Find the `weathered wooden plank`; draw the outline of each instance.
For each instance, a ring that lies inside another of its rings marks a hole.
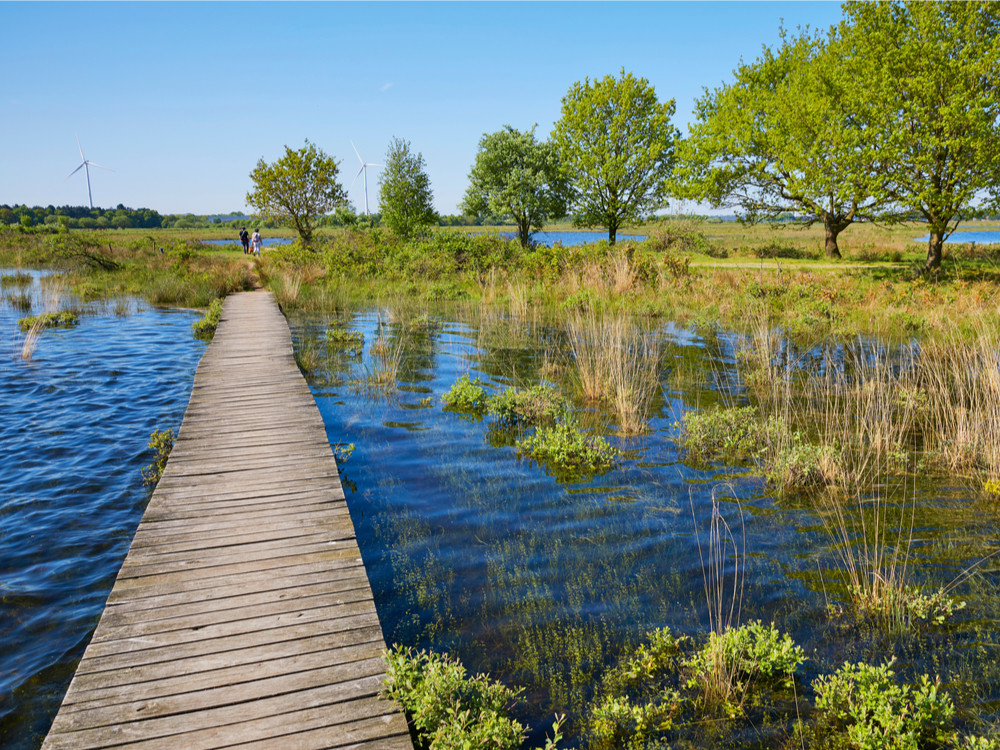
[[[330,747],[411,748],[409,733],[399,707],[378,696],[385,674],[383,637],[325,426],[294,360],[288,328],[270,294],[256,293],[228,297],[217,333],[198,366],[188,407],[172,454],[140,524],[102,616],[43,747],[219,748],[236,746],[297,748]]]

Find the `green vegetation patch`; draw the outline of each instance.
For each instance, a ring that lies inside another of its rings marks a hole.
[[[63,311],[43,313],[37,316],[32,316],[21,318],[18,324],[21,331],[26,332],[34,328],[36,330],[44,328],[65,327],[71,327],[79,324],[79,317],[74,311],[64,310]]]
[[[155,487],[162,475],[177,435],[172,428],[164,431],[157,430],[152,433],[147,447],[154,452],[153,462],[141,469],[144,485]]]
[[[717,408],[702,412],[688,412],[675,426],[681,429],[680,443],[687,454],[697,460],[730,460],[753,459],[760,457],[772,442],[772,438],[785,427],[776,417],[763,421],[756,407],[748,406],[735,408]]]
[[[19,273],[0,275],[0,289],[12,288],[23,288],[31,285],[33,281],[31,274],[18,272]]]
[[[482,380],[478,377],[471,381],[468,375],[462,375],[442,397],[442,401],[449,410],[473,414],[482,415],[486,407],[488,393],[482,386]]]
[[[359,331],[348,330],[343,322],[337,321],[328,328],[325,335],[328,346],[336,351],[357,357],[362,355],[365,339],[364,334]]]
[[[533,434],[517,441],[518,456],[527,456],[544,465],[560,481],[578,481],[608,472],[616,466],[620,456],[619,451],[600,436],[589,435],[578,427],[574,419],[569,418],[552,426],[540,425]]]
[[[496,417],[498,422],[505,426],[531,426],[555,423],[560,416],[565,414],[568,406],[565,398],[561,392],[552,386],[540,384],[526,389],[508,389],[500,393],[489,396],[486,402],[487,413]]]
[[[211,340],[213,337],[221,318],[222,306],[222,300],[217,298],[212,301],[206,314],[192,325],[195,337]]]

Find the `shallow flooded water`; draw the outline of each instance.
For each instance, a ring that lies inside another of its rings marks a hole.
[[[491,392],[548,380],[568,391],[566,330],[534,320],[450,312],[421,317],[374,309],[342,314],[340,322],[366,336],[360,356],[338,353],[327,346],[325,332],[334,318],[295,316],[289,324],[334,447],[356,446],[339,467],[387,642],[451,652],[472,671],[484,671],[527,692],[518,715],[530,728],[529,748],[541,744],[555,713],[568,713],[566,746],[576,746],[587,705],[608,668],[655,627],[704,638],[709,626],[705,563],[713,519],[726,519],[737,545],[724,550],[726,597],[737,591],[735,621],[772,620],[807,651],[802,686],[848,660],[880,664],[891,658],[906,679],[925,672],[940,676],[959,707],[959,725],[978,728],[997,719],[1000,597],[997,590],[997,508],[974,498],[962,481],[905,488],[917,503],[907,544],[910,581],[933,589],[950,583],[972,564],[986,560],[951,593],[968,604],[946,625],[894,638],[831,614],[846,598],[835,543],[814,507],[804,499],[776,500],[750,466],[695,465],[679,450],[677,422],[686,412],[741,397],[733,336],[661,325],[660,391],[650,410],[646,435],[618,436],[612,414],[578,402],[573,406],[582,424],[623,450],[618,467],[588,479],[568,481],[515,454],[514,437],[493,421],[442,409],[441,397],[461,375],[479,376]],[[15,321],[45,303],[35,280],[24,303],[11,286],[0,289],[0,330],[4,333],[0,375],[0,636],[4,657],[0,680],[0,746],[27,749],[40,744],[96,623],[149,496],[139,477],[151,431],[180,425],[202,345],[190,336],[195,313],[152,310],[123,299],[90,311],[76,328],[44,331],[29,362],[13,358],[23,342]],[[774,747],[787,727],[754,726],[738,738],[700,728],[684,747]]]
[[[881,663],[895,656],[900,675],[939,674],[957,702],[978,719],[995,715],[998,705],[995,623],[997,599],[995,566],[984,564],[952,594],[968,602],[949,625],[908,637],[888,637],[829,614],[844,600],[844,584],[834,540],[807,501],[775,500],[750,468],[690,465],[678,448],[676,422],[686,411],[719,402],[720,392],[734,385],[732,339],[663,326],[662,391],[650,414],[648,434],[622,439],[609,415],[577,404],[581,421],[625,452],[620,467],[588,480],[564,483],[530,460],[518,459],[511,439],[490,421],[444,410],[440,398],[460,376],[480,377],[492,392],[539,383],[563,337],[559,329],[509,320],[391,322],[391,313],[373,311],[345,317],[348,327],[365,333],[362,356],[330,355],[323,340],[327,319],[293,319],[296,347],[321,353],[309,376],[332,443],[354,443],[355,451],[340,469],[387,642],[451,652],[472,672],[483,671],[527,690],[520,718],[532,728],[527,748],[541,744],[555,714],[567,712],[569,747],[579,739],[581,716],[607,668],[654,627],[704,638],[709,626],[705,576],[712,518],[722,516],[732,530],[737,548],[726,548],[725,597],[739,589],[733,621],[773,620],[807,651],[806,681],[849,660]],[[996,512],[971,500],[969,492],[957,482],[955,487],[913,487],[908,496],[918,498],[907,558],[912,582],[935,588],[951,582],[965,567],[997,550]],[[370,350],[382,330],[382,342],[399,355],[398,384],[387,391],[371,387],[385,361]],[[783,731],[753,728],[740,746],[773,747]],[[732,738],[697,733],[692,746],[727,746]]]
[[[190,334],[197,313],[152,309],[128,299],[86,309],[77,327],[42,331],[30,360],[20,359],[24,337],[17,327],[19,317],[41,312],[49,295],[40,289],[37,273],[29,286],[4,285],[0,302],[0,604],[0,747],[29,748],[40,745],[98,620],[149,496],[139,471],[152,460],[147,445],[151,431],[179,426],[190,392],[194,370],[205,346]]]

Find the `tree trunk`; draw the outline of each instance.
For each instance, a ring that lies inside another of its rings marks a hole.
[[[530,242],[530,224],[527,220],[518,219],[518,235],[520,243],[524,249],[528,249]]]
[[[617,230],[618,228],[617,222],[609,222],[608,229],[609,234],[608,238],[610,246],[614,246],[616,243]]]
[[[826,257],[839,259],[842,257],[839,248],[837,239],[839,234],[847,225],[842,222],[836,222],[832,217],[828,216],[824,218],[825,240],[825,253]]]
[[[929,234],[928,251],[925,269],[929,270],[940,267],[942,261],[944,237],[944,229],[932,229]]]

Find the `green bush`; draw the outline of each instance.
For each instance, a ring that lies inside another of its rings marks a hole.
[[[483,674],[468,676],[464,667],[457,659],[396,646],[386,652],[387,678],[384,693],[399,703],[412,723],[423,746],[432,750],[464,750],[474,748],[487,748],[498,750],[514,750],[520,747],[524,737],[524,727],[506,714],[520,696],[521,691],[511,689]]]
[[[821,720],[829,734],[832,746],[864,750],[919,750],[950,745],[956,740],[952,725],[954,707],[948,694],[939,690],[939,682],[931,682],[926,674],[922,676],[920,684],[914,687],[897,683],[890,663],[875,667],[865,664],[844,664],[835,674],[818,678],[814,684],[817,695],[816,705],[822,714]]]
[[[79,317],[75,312],[67,310],[62,311],[43,313],[37,316],[33,316],[21,318],[18,322],[20,330],[26,332],[36,325],[40,328],[67,327],[71,327],[79,324]]]
[[[566,411],[567,405],[564,396],[554,387],[543,385],[537,385],[526,389],[508,389],[498,394],[491,395],[487,400],[486,405],[487,412],[495,417],[503,426],[532,426],[542,424],[552,424]]]
[[[221,318],[222,306],[222,300],[217,298],[212,300],[206,313],[201,319],[192,324],[195,337],[209,340],[213,337]]]
[[[702,412],[687,412],[675,426],[681,430],[680,443],[687,454],[697,460],[731,460],[752,459],[760,457],[783,428],[781,421],[774,417],[764,422],[754,406],[733,408],[716,408]]]
[[[477,377],[473,382],[468,375],[462,375],[441,398],[447,408],[455,411],[482,414],[486,407],[487,393],[483,387],[481,379]]]
[[[172,428],[165,431],[154,431],[150,437],[148,448],[154,452],[154,458],[152,463],[142,468],[141,472],[144,484],[148,486],[155,486],[161,477],[173,446],[176,435]]]
[[[544,465],[561,481],[578,481],[609,471],[615,467],[619,458],[619,452],[602,437],[588,435],[580,430],[572,418],[551,426],[539,426],[535,433],[516,442],[519,456],[527,456]]]
[[[721,706],[729,716],[740,715],[751,688],[791,688],[796,670],[806,659],[804,651],[786,634],[782,634],[771,624],[767,627],[757,620],[742,626],[728,629],[720,633],[711,632],[707,643],[682,663],[689,673],[687,687],[703,691],[707,704]]]

